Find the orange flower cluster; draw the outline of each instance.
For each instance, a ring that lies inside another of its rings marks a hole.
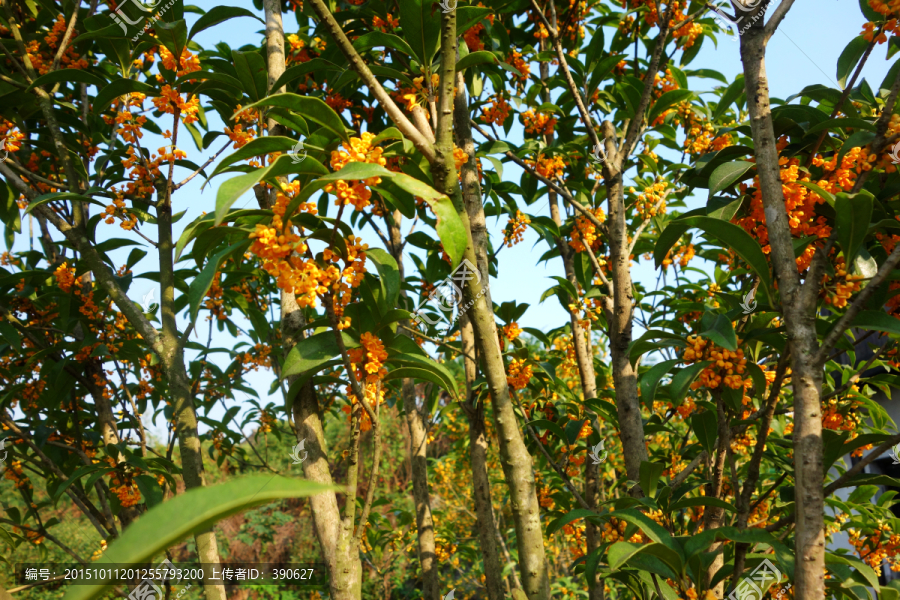
[[[343,142],[341,150],[334,150],[331,155],[331,167],[336,172],[351,162],[358,162],[375,164],[384,166],[388,163],[382,155],[383,149],[372,144],[375,134],[368,132],[363,132],[359,138],[351,138],[350,143]],[[341,180],[324,188],[326,192],[335,193],[337,197],[336,206],[351,204],[360,211],[369,205],[372,193],[369,187],[381,183],[381,177],[373,177],[365,180],[352,182]]]
[[[157,48],[162,64],[165,68],[171,71],[176,71],[179,78],[194,72],[200,71],[201,67],[199,57],[190,52],[187,48],[183,48],[180,58],[177,65],[173,55],[166,47],[160,44]]]
[[[4,478],[12,481],[17,489],[32,489],[33,486],[28,478],[24,473],[21,460],[13,460],[4,473]]]
[[[120,216],[121,220],[120,227],[127,231],[133,229],[137,224],[137,217],[127,212],[125,208],[125,203],[121,195],[117,194],[117,196],[113,201],[113,203],[107,206],[104,213],[106,215],[105,220],[105,224],[114,224],[116,216]]]
[[[43,39],[46,47],[42,49],[40,40],[31,40],[26,45],[26,53],[31,62],[34,69],[41,75],[47,74],[50,70],[61,40],[67,27],[67,23],[64,15],[59,14],[51,29]],[[89,66],[89,62],[78,54],[71,44],[71,40],[78,37],[77,31],[74,33],[60,60],[61,68],[72,69],[85,69]]]
[[[382,366],[388,356],[383,343],[378,337],[368,332],[364,332],[360,339],[361,347],[348,350],[351,366],[356,369],[356,376],[359,381],[368,384],[372,384],[382,380],[388,371]]]
[[[529,217],[517,210],[515,218],[510,218],[504,233],[504,242],[507,247],[512,247],[521,242],[528,225],[532,222]]]
[[[505,98],[501,96],[491,96],[491,107],[482,107],[482,121],[493,124],[502,127],[509,115],[511,109]]]
[[[866,277],[859,275],[851,275],[847,273],[845,261],[843,257],[839,257],[835,269],[835,275],[833,279],[827,274],[823,276],[823,285],[820,294],[825,296],[825,302],[830,305],[836,308],[843,308],[847,306],[849,298],[856,292],[861,289],[860,281]]]
[[[271,367],[271,346],[259,343],[254,346],[253,352],[248,351],[237,355],[236,360],[244,367],[246,371],[258,371],[260,367],[265,368]]]
[[[864,24],[861,34],[868,42],[876,41],[879,45],[887,42],[887,33],[892,33],[894,36],[900,34],[900,25],[898,25],[898,17],[900,17],[900,4],[895,0],[869,0],[868,4],[874,11],[879,13],[885,18],[886,22],[879,25],[873,22],[868,22]]]
[[[859,395],[858,386],[853,385],[849,394],[842,398],[832,397],[823,403],[822,428],[838,431],[850,431],[852,438],[858,437],[854,432],[862,425],[862,420],[857,410],[863,403],[855,399]]]
[[[244,110],[240,104],[234,110],[234,124],[233,128],[226,126],[224,129],[225,134],[234,142],[233,149],[239,149],[251,141],[256,137],[256,132],[251,126],[259,121],[259,112],[255,109]],[[247,126],[247,130],[244,129],[244,122]]]
[[[198,114],[199,108],[199,98],[195,95],[190,96],[187,100],[183,99],[180,93],[173,89],[170,85],[166,84],[162,88],[160,96],[153,99],[152,102],[160,112],[171,114],[175,114],[175,107],[179,109],[181,119],[184,124],[189,124],[199,120]]]
[[[742,377],[746,370],[746,360],[743,350],[731,351],[717,346],[713,343],[696,335],[689,335],[687,339],[688,347],[684,350],[683,359],[688,364],[710,360],[713,364],[704,369],[691,386],[692,390],[704,387],[711,389],[717,389],[722,384],[732,389],[745,389],[752,386],[752,379]]]
[[[695,250],[693,244],[681,244],[671,249],[662,262],[663,269],[667,271],[667,267],[677,260],[679,265],[683,268],[686,267],[695,255]]]
[[[854,528],[848,529],[849,539],[850,544],[854,546],[860,558],[875,570],[880,576],[882,563],[887,560],[892,571],[900,571],[900,559],[898,555],[900,551],[900,534],[894,533],[889,523],[879,523],[871,533],[866,534]]]
[[[464,40],[468,48],[469,52],[473,52],[483,50],[485,46],[481,39],[481,32],[484,31],[484,26],[480,21],[465,31],[463,35]],[[492,26],[493,25],[495,16],[492,12],[486,18]],[[483,3],[479,2],[477,6],[484,7]]]
[[[346,99],[339,93],[331,89],[330,88],[327,92],[324,100],[335,112],[340,113],[352,106],[352,102],[350,100]]]
[[[110,125],[114,122],[118,127],[117,133],[122,136],[123,140],[132,144],[136,144],[138,139],[143,137],[142,129],[147,120],[145,116],[133,114],[129,108],[136,108],[141,112],[143,109],[143,102],[146,97],[145,94],[135,92],[133,93],[124,95],[115,101],[117,108],[116,116],[114,118],[103,115],[103,119]],[[125,110],[118,110],[118,106],[124,109]]]
[[[525,159],[524,162],[535,170],[541,176],[547,179],[562,179],[565,172],[566,164],[565,160],[559,155],[547,158],[542,155],[538,155],[536,159]]]
[[[535,135],[553,135],[554,129],[557,119],[549,115],[540,112],[536,114],[532,110],[528,110],[520,115],[527,133]]]
[[[133,479],[136,475],[140,474],[140,469],[134,469],[134,473],[120,473],[118,470],[110,472],[110,483],[109,488],[118,498],[123,508],[128,508],[134,506],[142,500],[141,494]],[[113,458],[106,457],[111,466],[117,466]]]
[[[313,59],[318,57],[325,48],[325,41],[317,37],[308,45],[305,41],[295,34],[291,34],[287,38],[290,49],[287,54],[286,60],[286,64],[289,65],[296,63],[306,63]],[[301,91],[306,91],[305,85],[301,85]]]
[[[572,239],[569,241],[569,245],[577,252],[584,252],[586,243],[595,251],[599,249],[601,242],[595,226],[588,218],[580,214],[576,218],[575,225],[571,234]],[[601,207],[590,210],[601,223],[605,222],[605,214]]]
[[[25,136],[22,132],[19,131],[15,124],[0,117],[0,152],[18,152],[21,148],[21,143]]]
[[[825,216],[815,216],[815,206],[826,202],[823,198],[799,183],[811,181],[809,176],[800,177],[799,167],[800,159],[788,159],[784,157],[780,159],[782,184],[792,237],[799,238],[812,236],[822,239],[827,238],[831,233],[831,228],[826,223]],[[749,216],[737,216],[732,220],[759,241],[766,255],[771,251],[762,200],[762,194],[757,176],[754,180],[755,189],[751,198]],[[813,242],[797,259],[798,271],[803,271],[807,269],[818,246]],[[816,166],[823,166],[827,169],[833,169],[837,159],[826,165],[818,156],[813,162]],[[825,180],[821,180],[817,183],[827,191],[835,190],[835,184]],[[849,165],[848,160],[855,161],[859,153],[852,150],[844,157],[843,164]],[[788,142],[783,137],[778,144],[780,151]],[[747,191],[747,186],[743,183],[741,187],[742,192]],[[833,173],[834,178],[840,170]],[[847,181],[851,187],[852,183]]]
[[[508,384],[512,389],[517,390],[524,389],[527,385],[533,375],[532,368],[524,359],[513,359],[508,366],[507,377]]]
[[[635,204],[636,210],[643,220],[657,215],[666,213],[666,206],[665,199],[668,186],[668,182],[664,180],[657,180],[654,184],[643,189],[641,194],[636,197]],[[635,188],[629,187],[629,193],[636,194]]]
[[[345,391],[351,403],[342,407],[342,411],[348,414],[348,420],[352,420],[353,411],[359,411],[360,417],[360,430],[363,432],[369,431],[372,426],[371,418],[358,401],[357,397],[353,394],[351,386],[346,386]],[[366,400],[369,406],[374,410],[376,406],[385,402],[385,393],[379,381],[373,384],[364,384],[363,388]]]
[[[377,15],[373,17],[372,27],[383,32],[388,32],[399,27],[399,19],[395,19],[391,14],[387,14],[385,20],[383,20]]]
[[[54,275],[58,286],[64,293],[70,293],[72,288],[76,281],[75,274],[75,267],[67,267],[67,262],[64,262],[55,270]]]
[[[224,307],[223,290],[221,286],[221,272],[217,272],[214,277],[209,289],[205,297],[207,298],[204,303],[206,309],[210,310],[211,314],[207,319],[211,320],[214,315],[219,320],[224,320],[228,317]]]
[[[517,322],[513,321],[506,325],[502,329],[502,336],[511,342],[518,338],[523,331],[519,326]]]
[[[526,60],[524,60],[523,55],[514,49],[512,49],[507,62],[521,73],[517,77],[516,75],[518,89],[522,90],[530,74],[530,66]]]

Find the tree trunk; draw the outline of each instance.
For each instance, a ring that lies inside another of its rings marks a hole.
[[[500,446],[500,458],[509,491],[518,545],[519,561],[524,589],[531,600],[549,600],[549,583],[532,459],[526,447],[513,409],[492,306],[487,297],[488,278],[470,278],[464,289],[465,304],[470,305],[467,314],[473,326],[490,393],[494,418]],[[477,184],[477,171],[470,167],[462,184],[466,191],[464,203],[454,163],[452,138],[449,134],[452,123],[446,123],[446,128],[439,128],[437,135],[436,158],[431,167],[437,189],[452,198],[469,238],[464,258],[474,265],[478,265],[474,227],[484,224],[483,207]],[[456,33],[455,12],[443,15],[442,32],[442,85],[438,115],[451,114],[450,105],[458,80],[455,76]],[[458,86],[452,112],[458,137],[467,148],[471,135],[465,86]],[[469,219],[469,204],[477,219]],[[475,161],[473,148],[467,160]]]
[[[353,539],[353,519],[342,519],[335,492],[325,492],[310,497],[310,505],[317,539],[328,570],[330,595],[333,600],[357,600],[361,598],[362,568],[357,546]],[[334,485],[327,458],[328,452],[319,404],[314,385],[309,381],[299,390],[291,409],[298,442],[305,440],[304,450],[309,454],[303,462],[304,474],[308,480],[327,485]],[[285,70],[284,35],[280,1],[276,0],[264,0],[266,23],[266,49],[268,72],[268,88],[272,86]],[[282,348],[284,356],[304,337],[305,319],[294,294],[282,291],[280,301]],[[268,135],[278,135],[280,126],[272,119],[268,119]],[[261,205],[265,200],[270,207],[274,202],[274,191],[268,199],[260,199]],[[288,388],[297,380],[297,375],[287,378]],[[356,502],[354,486],[353,497],[348,496],[346,502]],[[281,88],[270,92],[285,91]]]
[[[477,368],[474,329],[464,313],[460,318],[460,327],[467,391],[466,400],[463,406],[469,422],[469,452],[477,526],[481,548],[487,595],[489,600],[503,600],[505,596],[502,569],[503,564],[500,558],[498,543],[499,534],[493,512],[490,483],[487,466],[487,455],[489,444],[486,433],[484,415],[484,404],[477,402],[472,393],[472,386],[477,374]]]
[[[744,68],[746,95],[765,216],[771,248],[771,255],[780,294],[793,367],[792,382],[794,397],[794,451],[796,486],[796,546],[795,597],[799,600],[819,600],[825,595],[824,574],[825,535],[824,528],[824,484],[821,411],[822,370],[813,363],[818,347],[815,325],[815,307],[803,306],[800,290],[800,278],[797,270],[780,175],[779,159],[769,101],[769,90],[765,64],[765,40],[761,19],[741,37],[741,56]]]
[[[612,289],[613,301],[607,303],[608,336],[610,341],[610,351],[621,439],[627,476],[630,481],[640,481],[640,464],[648,459],[637,387],[637,374],[631,363],[628,350],[632,340],[634,298],[632,291],[633,287],[630,269],[630,261],[621,169],[606,184],[609,212],[609,239]],[[644,495],[638,484],[630,491],[634,495]]]
[[[416,515],[418,550],[419,559],[422,570],[423,586],[423,596],[425,600],[440,600],[437,568],[435,562],[436,553],[434,525],[428,483],[427,460],[427,439],[426,414],[417,407],[417,396],[414,381],[405,377],[402,381],[401,394],[410,437],[409,457],[411,466],[413,487],[413,497]],[[387,218],[391,253],[397,263],[401,282],[405,279],[402,251],[402,235],[400,230],[401,214],[395,209],[392,220]],[[406,299],[406,291],[401,289],[401,297]],[[405,321],[402,325],[409,328],[409,323]]]

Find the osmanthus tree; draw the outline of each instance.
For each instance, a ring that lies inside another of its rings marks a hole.
[[[11,252],[4,256],[2,427],[14,450],[7,475],[30,508],[1,517],[34,543],[42,537],[66,548],[40,513],[67,494],[105,539],[116,538],[105,559],[141,563],[194,532],[201,562],[219,560],[211,524],[227,514],[278,498],[307,495],[332,598],[361,598],[365,560],[396,542],[377,516],[385,411],[402,404],[408,426],[421,596],[437,600],[461,554],[485,577],[466,584],[490,599],[581,595],[596,598],[719,598],[762,582],[776,593],[793,580],[801,597],[824,596],[825,573],[832,597],[865,597],[883,560],[898,552],[887,527],[889,495],[870,505],[874,484],[895,483],[860,471],[898,437],[871,395],[898,382],[891,374],[859,379],[871,367],[896,365],[896,305],[891,274],[899,256],[891,149],[900,120],[893,118],[899,66],[875,93],[860,73],[894,17],[886,4],[862,5],[869,23],[843,54],[837,69],[846,91],[817,87],[770,111],[762,61],[766,42],[792,5],[786,0],[765,20],[762,5],[733,7],[753,25],[740,36],[746,75],[732,83],[714,70],[688,68],[717,31],[704,3],[674,2],[430,4],[419,0],[341,4],[266,1],[256,7],[266,28],[260,46],[200,48],[194,37],[230,18],[256,18],[248,8],[215,7],[187,25],[184,6],[173,5],[157,20],[139,6],[2,4],[3,219]],[[282,410],[306,452],[303,481],[266,476],[205,489],[198,422],[205,423],[216,460],[245,459],[234,393],[258,396],[243,376],[256,367],[272,367],[285,405],[257,403],[251,415],[266,432]],[[570,316],[548,333],[518,326],[528,306],[510,302],[494,308],[487,282],[500,269],[513,269],[487,235],[488,217],[509,217],[505,245],[515,245],[529,226],[549,245],[541,260],[558,262],[555,295]],[[450,458],[468,465],[479,545],[447,543],[448,525],[432,518],[429,477],[446,486],[446,468],[426,461],[435,411],[455,433],[469,429]],[[435,310],[412,312],[448,276],[463,288],[457,324],[445,331]],[[200,177],[216,189],[215,206],[174,235],[187,184]],[[142,416],[156,411],[172,424],[165,456],[147,443]],[[848,527],[859,556],[824,552],[825,535]],[[158,309],[130,300],[138,276],[160,286]],[[634,282],[634,264],[652,258],[662,271],[655,290]],[[825,487],[823,475],[847,453],[874,450]],[[348,433],[348,448],[327,447],[326,424],[335,418]],[[833,500],[826,530],[823,498],[846,486],[862,486],[845,502]],[[672,215],[697,190],[709,189],[707,207]],[[213,327],[240,340],[232,350],[211,348]],[[864,364],[854,359],[862,336],[880,348]],[[149,131],[172,142],[155,153],[141,147]],[[38,245],[24,250],[22,219],[36,226]],[[206,345],[191,340],[201,314],[210,319]],[[426,340],[457,364],[441,364],[420,348]],[[108,254],[139,243],[153,250],[133,249],[122,267]],[[723,83],[715,93],[690,91],[700,78]],[[508,138],[517,117],[527,136],[519,146]],[[779,581],[746,577],[762,563]],[[385,251],[362,243],[369,229],[379,235]],[[502,175],[512,162],[524,172],[517,184]],[[40,478],[50,500],[32,494],[31,478]],[[102,584],[69,592],[85,599],[102,591]],[[209,160],[187,160],[189,143]],[[206,595],[225,596],[222,586],[206,585]],[[210,416],[220,402],[229,408],[220,420]]]

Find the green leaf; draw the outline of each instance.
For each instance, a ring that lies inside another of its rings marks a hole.
[[[336,112],[321,99],[309,96],[302,96],[291,93],[279,93],[265,98],[247,106],[244,110],[268,106],[286,108],[301,116],[305,119],[316,123],[338,135],[344,142],[349,142],[349,135],[342,119]]]
[[[704,361],[687,366],[683,369],[673,376],[672,382],[670,388],[670,396],[675,407],[680,404],[687,392],[690,386],[703,369],[712,364],[712,361]]]
[[[721,243],[736,252],[757,274],[761,280],[761,284],[758,289],[765,301],[773,305],[774,293],[772,289],[772,280],[768,262],[758,242],[741,227],[732,223],[708,217],[690,217],[679,220],[691,227],[695,227],[716,238]]]
[[[412,367],[432,373],[434,377],[438,378],[440,385],[455,396],[458,396],[458,390],[455,378],[449,370],[443,365],[428,357],[412,354],[405,353],[396,355],[390,357],[389,364],[399,364],[404,365],[404,368]]]
[[[737,351],[737,337],[732,323],[728,317],[722,314],[718,314],[710,328],[698,334],[712,341],[719,346],[731,351]]]
[[[204,30],[217,24],[236,17],[250,17],[255,19],[264,24],[266,23],[252,12],[247,9],[238,7],[220,5],[212,8],[195,22],[190,31],[187,39],[193,39],[194,36]]]
[[[874,196],[869,192],[865,190],[859,193],[851,195],[842,192],[837,194],[835,201],[836,223],[838,238],[847,265],[851,264],[867,235],[872,215],[874,203]]]
[[[394,257],[384,250],[379,248],[370,248],[366,253],[366,257],[374,263],[379,273],[380,278],[385,288],[388,303],[393,306],[396,305],[400,290],[400,275],[398,266]]]
[[[389,178],[399,187],[412,195],[422,198],[429,206],[437,218],[436,231],[454,267],[460,264],[468,244],[468,236],[461,219],[449,197],[439,192],[427,184],[403,173],[395,173],[375,164],[354,162],[346,165],[338,172],[327,175],[316,180],[316,186],[339,180],[361,180],[374,177]]]
[[[648,119],[648,123],[652,125],[659,116],[674,105],[693,97],[693,92],[685,89],[677,89],[666,92],[655,102],[650,111]]]
[[[141,564],[149,561],[192,534],[208,529],[217,522],[239,512],[280,499],[307,497],[339,489],[335,486],[326,486],[306,480],[289,478],[276,475],[255,475],[238,478],[223,484],[189,490],[153,507],[134,522],[111,544],[101,560],[96,564]],[[102,578],[92,585],[69,586],[64,600],[91,600],[99,597],[112,586],[109,579]]]
[[[641,487],[647,497],[651,498],[655,497],[660,477],[665,468],[665,465],[655,462],[642,461],[640,467],[640,481]]]
[[[191,282],[188,293],[190,310],[190,319],[191,323],[195,322],[198,314],[200,305],[207,293],[214,279],[216,273],[227,256],[238,247],[242,245],[249,245],[250,240],[243,240],[232,245],[210,258],[203,270]]]
[[[797,183],[813,191],[828,202],[829,205],[834,206],[835,202],[835,198],[833,195],[814,183],[798,181]]]
[[[628,560],[643,550],[645,545],[631,542],[616,542],[609,547],[607,554],[607,560],[611,570],[615,571],[618,570],[628,562]]]
[[[718,103],[712,117],[712,121],[717,121],[741,95],[745,93],[745,84],[743,75],[739,75],[726,89]]]
[[[245,92],[254,103],[267,96],[267,72],[264,58],[257,52],[244,52],[233,50],[232,57],[235,70],[243,86]],[[248,108],[255,107],[252,103]]]
[[[499,61],[493,53],[488,51],[478,51],[468,54],[457,62],[456,67],[457,72],[462,72],[467,68],[479,64],[498,64]]]
[[[252,140],[235,152],[223,158],[219,164],[211,174],[210,179],[222,172],[234,163],[254,157],[275,152],[283,152],[293,150],[297,145],[299,141],[283,136],[263,136],[263,137]]]
[[[457,33],[460,35],[464,34],[468,29],[486,19],[489,15],[495,13],[494,9],[485,7],[473,6],[457,6],[456,12],[457,22]]]
[[[757,164],[745,161],[735,161],[728,163],[722,164],[714,170],[710,176],[709,183],[709,198],[726,189],[743,178],[744,174]]]
[[[577,520],[584,519],[590,517],[596,517],[597,513],[591,510],[581,508],[575,509],[552,521],[547,527],[546,534],[549,536],[558,531],[563,527]]]
[[[285,360],[282,372],[282,378],[309,372],[316,372],[332,359],[340,354],[333,330],[327,330],[304,339],[297,343],[289,352]],[[359,343],[354,340],[347,334],[342,331],[341,335],[346,349],[358,347]]]
[[[326,168],[316,160],[309,156],[298,163],[294,161],[294,157],[289,155],[281,155],[268,167],[257,169],[251,172],[228,180],[221,184],[218,191],[216,201],[215,224],[218,225],[222,222],[231,206],[245,193],[260,181],[273,179],[280,176],[291,174],[308,174],[317,175],[328,172]]]
[[[856,66],[869,45],[869,43],[861,34],[850,41],[841,54],[837,63],[837,77],[838,83],[841,89],[845,88],[847,82]]]
[[[691,424],[697,438],[701,445],[710,457],[713,455],[713,450],[717,437],[717,418],[715,412],[708,410],[694,413],[691,417]]]
[[[896,335],[900,335],[900,319],[880,311],[861,311],[851,322],[849,327],[883,332]]]
[[[698,506],[715,507],[722,508],[736,514],[737,510],[735,506],[723,500],[712,497],[703,496],[698,497],[682,499],[673,503],[669,507],[669,511],[672,512],[686,508]]]
[[[422,66],[430,67],[434,56],[437,52],[440,40],[440,11],[428,0],[400,0],[399,4],[400,12],[400,23],[403,29],[404,37],[409,43],[415,57]]]
[[[92,111],[96,114],[102,113],[111,105],[113,101],[122,96],[130,93],[137,92],[144,94],[149,97],[154,97],[159,95],[158,90],[154,87],[142,82],[129,79],[118,79],[100,89],[92,104]]]
[[[406,41],[396,35],[380,31],[372,31],[357,38],[353,43],[353,47],[359,52],[363,52],[366,50],[377,47],[393,48],[411,57],[416,56],[412,49]]]
[[[80,69],[64,69],[66,68],[50,72],[37,78],[25,91],[28,92],[37,86],[41,86],[52,85],[63,82],[82,83],[96,86],[99,91],[107,85],[107,81],[101,77],[91,72]]]
[[[843,117],[828,120],[813,126],[808,129],[807,134],[819,133],[820,131],[837,129],[842,128],[848,128],[861,129],[871,131],[876,131],[875,127],[872,122],[857,118],[849,118]]]
[[[86,202],[105,208],[106,205],[89,197],[70,192],[55,192],[41,195],[29,203],[25,210],[24,214],[28,216],[36,207],[55,201],[64,200]]]
[[[169,51],[176,60],[179,60],[187,43],[187,29],[186,22],[182,19],[172,22],[168,22],[160,20],[155,22],[154,27],[157,37],[160,41]]]
[[[641,378],[640,383],[640,387],[642,402],[651,407],[658,387],[661,379],[675,366],[680,362],[679,358],[659,363],[651,367]]]
[[[301,77],[304,77],[311,73],[326,71],[343,71],[344,69],[322,58],[315,58],[307,62],[292,66],[286,70],[272,86],[272,90],[279,90],[283,87]]]
[[[564,443],[567,443],[567,437],[564,431],[558,424],[546,419],[535,419],[527,424],[533,427],[539,427],[550,430],[558,439]]]

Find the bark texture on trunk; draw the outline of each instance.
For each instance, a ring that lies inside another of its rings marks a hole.
[[[441,144],[440,135],[433,171],[438,189],[452,198],[469,236],[465,259],[476,265],[481,276],[480,281],[470,280],[464,290],[466,305],[472,304],[466,314],[472,324],[490,394],[495,425],[499,442],[501,463],[509,490],[518,546],[521,577],[525,593],[533,600],[549,599],[549,580],[531,455],[527,449],[513,409],[489,291],[486,224],[478,180],[465,86],[459,85],[455,96],[453,110],[456,134],[469,158],[462,171],[461,188],[455,181],[457,177],[452,155],[452,143]],[[442,104],[446,95],[448,111],[455,80],[449,78],[449,90],[442,89]]]
[[[402,381],[401,393],[406,420],[410,437],[409,458],[411,466],[413,487],[413,498],[416,516],[418,551],[423,581],[423,597],[427,600],[440,600],[436,556],[436,547],[434,525],[428,481],[427,460],[427,416],[418,406],[415,385],[413,379],[405,378]],[[405,279],[402,251],[403,243],[400,227],[402,216],[396,209],[388,223],[391,254],[397,263],[401,282]],[[406,291],[401,289],[401,298],[407,298]],[[408,328],[410,324],[403,321],[403,326]]]
[[[796,546],[795,597],[799,600],[819,600],[825,595],[824,572],[825,542],[824,519],[824,481],[821,412],[822,369],[817,367],[814,358],[818,349],[815,325],[815,307],[804,307],[780,175],[779,159],[771,112],[765,62],[766,41],[761,21],[740,37],[740,49],[744,70],[746,95],[766,222],[771,248],[771,257],[777,280],[792,359],[795,425],[794,452],[796,487]]]
[[[477,401],[473,396],[472,387],[477,375],[477,368],[474,329],[464,313],[460,318],[460,327],[467,392],[463,407],[469,423],[469,455],[472,474],[473,494],[478,532],[483,560],[486,589],[488,600],[503,600],[505,587],[502,575],[502,564],[498,543],[499,533],[493,511],[490,483],[487,466],[487,456],[489,445],[485,425],[484,404]]]

